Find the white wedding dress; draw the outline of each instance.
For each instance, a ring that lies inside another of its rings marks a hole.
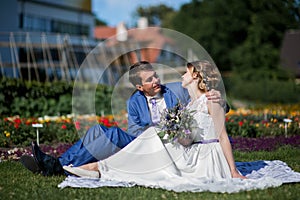
[[[231,178],[229,167],[219,142],[213,141],[218,138],[214,126],[212,119],[208,113],[205,94],[204,94],[191,105],[187,105],[190,110],[196,110],[195,119],[197,123],[197,128],[192,131],[195,137],[194,141],[207,141],[213,140],[212,142],[204,144],[197,143],[186,148],[178,144],[176,145],[169,143],[163,143],[157,134],[157,129],[153,127],[149,128],[142,134],[120,151],[114,155],[104,160],[98,162],[99,171],[101,172],[101,176],[100,180],[104,186],[123,186],[127,187],[137,185],[154,188],[161,188],[178,192],[186,191],[199,192],[203,191],[222,192],[236,192],[244,190],[261,189],[278,186],[283,182],[270,177],[266,177],[257,179],[244,179]]]

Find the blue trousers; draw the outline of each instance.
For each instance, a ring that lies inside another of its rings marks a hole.
[[[128,134],[124,131],[118,127],[114,127],[108,128],[102,125],[96,125],[91,127],[81,139],[72,146],[63,154],[58,158],[62,166],[71,164],[74,166],[79,166],[85,164],[102,160],[112,155],[117,152],[128,144],[136,138]]]

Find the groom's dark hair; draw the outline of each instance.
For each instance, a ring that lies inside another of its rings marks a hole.
[[[141,61],[136,63],[132,65],[131,65],[129,73],[129,80],[133,85],[134,86],[138,85],[142,85],[142,80],[140,76],[140,72],[143,71],[154,71],[153,66],[147,61]]]

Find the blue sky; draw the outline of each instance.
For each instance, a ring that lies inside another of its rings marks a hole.
[[[187,3],[192,1],[190,0],[92,0],[92,3],[93,13],[100,19],[107,22],[109,26],[115,26],[119,23],[121,22],[125,22],[128,27],[132,26],[136,23],[133,19],[133,13],[139,5],[140,6],[146,6],[144,7],[150,6],[157,5],[162,3],[168,6],[172,7],[176,10],[179,9],[182,4]]]

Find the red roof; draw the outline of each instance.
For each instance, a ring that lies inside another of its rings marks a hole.
[[[141,51],[141,55],[143,60],[146,60],[150,62],[156,62],[158,57],[160,54],[161,50],[167,42],[168,44],[172,43],[170,39],[164,36],[159,32],[161,31],[160,27],[150,27],[152,28],[140,29],[136,29],[133,31],[129,31],[129,37],[139,42],[143,42],[147,43],[146,47],[150,49],[146,49],[143,51]]]
[[[161,50],[164,46],[166,43],[171,44],[172,44],[172,39],[168,38],[161,34],[161,30],[160,27],[150,27],[152,28],[138,29],[140,28],[134,29],[132,29],[128,31],[128,41],[133,40],[133,41],[142,42],[148,47],[140,51],[142,60],[146,60],[150,62],[156,62],[160,54]],[[104,26],[99,26],[95,28],[94,34],[96,39],[106,39],[115,36],[117,33],[117,28],[110,27]],[[118,43],[117,39],[116,41],[111,41],[111,43],[109,44]],[[136,60],[133,55],[132,56],[131,60]]]
[[[117,29],[115,27],[101,26],[97,26],[96,28],[95,26],[94,33],[94,37],[97,39],[106,39],[115,35],[116,35]]]

